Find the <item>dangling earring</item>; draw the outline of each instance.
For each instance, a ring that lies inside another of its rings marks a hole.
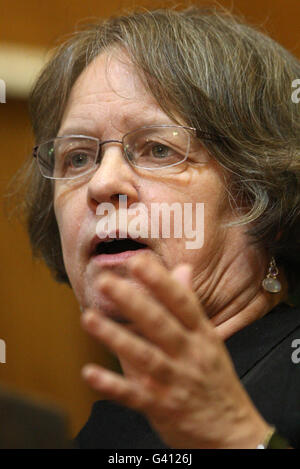
[[[278,274],[278,270],[274,257],[272,257],[270,263],[268,271],[268,273],[264,279],[262,283],[263,288],[267,291],[271,293],[278,293],[281,291],[282,287],[280,281],[276,278]]]

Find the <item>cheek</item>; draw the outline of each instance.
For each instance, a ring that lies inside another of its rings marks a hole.
[[[151,203],[159,203],[164,202],[170,205],[174,203],[179,203],[182,208],[182,213],[185,209],[185,204],[192,205],[192,219],[196,221],[196,209],[199,214],[201,208],[197,208],[196,204],[204,204],[204,224],[205,240],[210,239],[223,232],[222,225],[227,221],[230,214],[230,209],[224,183],[224,178],[221,170],[214,163],[207,165],[200,168],[191,167],[174,178],[165,178],[160,181],[151,181],[148,186],[147,182],[143,184],[142,198],[146,199],[149,210]],[[174,244],[180,244],[180,240],[174,239]],[[197,228],[193,222],[193,229]]]
[[[81,251],[83,243],[82,228],[84,225],[84,215],[86,212],[86,208],[84,208],[83,201],[77,197],[68,196],[66,199],[57,197],[55,201],[54,207],[60,235],[62,250],[64,264],[66,271],[74,292],[80,304],[83,304],[84,292],[85,289],[81,280],[84,267],[80,261]]]
[[[83,207],[82,200],[77,194],[72,196],[69,193],[67,197],[62,194],[57,194],[54,200],[54,208],[60,234],[64,260],[67,271],[69,265],[76,256],[78,249],[74,249],[79,246],[80,236],[80,229],[82,225],[84,212]]]

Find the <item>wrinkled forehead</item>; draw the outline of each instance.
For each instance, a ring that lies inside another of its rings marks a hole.
[[[103,107],[112,109],[120,103],[122,103],[123,108],[140,103],[140,112],[146,112],[147,109],[154,110],[159,109],[159,106],[155,99],[146,88],[144,80],[139,72],[126,53],[118,49],[111,49],[100,54],[84,69],[72,87],[62,119],[61,127],[62,129],[68,120],[78,120],[84,111],[87,119],[91,117],[96,108]]]
[[[95,85],[99,85],[99,90],[110,90],[117,94],[122,94],[124,82],[126,82],[128,96],[123,96],[129,99],[134,97],[136,93],[146,93],[146,90],[135,65],[131,62],[129,55],[124,51],[118,48],[112,48],[103,52],[99,55],[85,68],[76,81],[73,87],[72,92],[80,95],[80,90],[84,87],[86,91],[94,91]]]

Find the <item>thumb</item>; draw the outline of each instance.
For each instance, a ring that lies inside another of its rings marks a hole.
[[[174,278],[180,283],[189,288],[192,288],[192,266],[189,264],[180,264],[174,268],[171,274],[173,278]]]

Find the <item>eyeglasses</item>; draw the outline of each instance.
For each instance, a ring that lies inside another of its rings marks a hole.
[[[152,171],[179,165],[187,159],[196,137],[213,140],[213,136],[205,132],[198,132],[195,128],[171,125],[163,125],[159,126],[149,126],[140,128],[125,134],[121,140],[110,140],[102,141],[95,137],[80,135],[70,135],[57,137],[34,147],[33,154],[37,161],[41,173],[45,178],[54,179],[74,179],[95,171],[101,163],[104,145],[114,143],[122,145],[124,155],[129,164],[136,167]],[[206,162],[205,156],[200,155],[199,162]]]

